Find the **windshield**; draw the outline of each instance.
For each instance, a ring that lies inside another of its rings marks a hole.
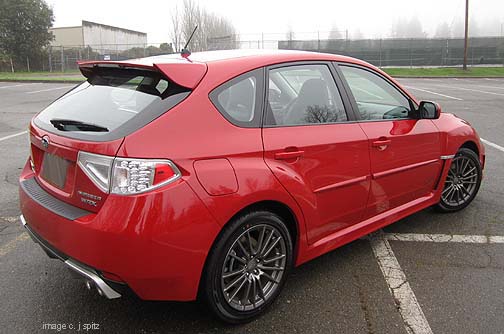
[[[103,68],[105,69],[94,69],[87,81],[79,85],[54,102],[39,114],[35,120],[37,125],[48,131],[75,138],[92,137],[87,139],[96,140],[100,137],[121,137],[125,133],[137,129],[139,124],[146,124],[162,114],[179,102],[188,94],[188,90],[173,83],[164,78],[158,72],[141,70]],[[126,125],[130,131],[115,132]],[[130,123],[137,125],[132,128]]]

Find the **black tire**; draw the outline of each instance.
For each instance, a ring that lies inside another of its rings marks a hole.
[[[438,212],[453,212],[461,210],[468,206],[476,196],[480,187],[482,179],[482,169],[478,155],[473,151],[467,148],[461,148],[454,157],[447,176],[440,201],[435,207]]]
[[[248,322],[262,313],[276,299],[283,287],[293,263],[293,246],[290,234],[282,218],[275,214],[267,211],[252,211],[235,219],[225,227],[210,253],[206,266],[201,288],[201,293],[213,313],[219,318],[227,323],[236,324]],[[231,286],[233,282],[243,275],[247,275],[235,285]],[[241,270],[236,276],[225,277]],[[267,268],[284,269],[275,271]],[[247,257],[243,249],[251,255]],[[274,248],[267,253],[269,247]],[[285,249],[285,257],[281,254]],[[238,258],[242,260],[234,260]]]

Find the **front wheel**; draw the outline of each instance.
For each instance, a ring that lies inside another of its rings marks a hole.
[[[436,208],[440,211],[445,212],[454,212],[465,208],[475,198],[480,186],[482,178],[482,170],[479,158],[475,152],[466,148],[461,148],[453,159],[446,179],[440,202],[438,203]]]
[[[292,265],[292,252],[293,248],[289,231],[281,218],[273,213],[265,211],[255,211],[242,216],[236,219],[228,225],[215,245],[210,255],[203,284],[204,295],[211,310],[221,319],[229,323],[241,323],[249,321],[264,311],[274,300],[278,295],[284,284],[289,270]]]

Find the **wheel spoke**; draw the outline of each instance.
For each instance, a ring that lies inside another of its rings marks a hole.
[[[252,284],[251,280],[247,279],[247,287],[243,296],[242,300],[242,304],[245,304],[248,300],[249,302],[249,297]]]
[[[263,263],[266,264],[277,261],[278,260],[285,258],[285,256],[286,255],[282,254],[281,255],[274,257],[270,259],[267,259],[263,260]]]
[[[442,193],[443,194],[444,194],[448,191],[454,188],[453,184],[452,186],[451,184],[450,186],[445,188]]]
[[[476,170],[476,167],[472,167],[468,172],[462,175],[462,177],[466,177],[467,176],[471,173]]]
[[[248,258],[252,257],[251,256],[248,252],[243,245],[240,240],[237,240],[237,243],[240,248],[245,256]]]
[[[249,244],[250,254],[253,255],[255,254],[255,252],[252,245],[252,239],[250,234],[250,230],[248,230],[247,233],[247,239]]]
[[[225,279],[239,274],[244,272],[245,269],[243,268],[241,269],[229,272],[226,273],[221,276]]]
[[[263,301],[266,301],[264,294],[263,286],[260,280],[260,278],[257,278],[257,284],[259,288],[258,290],[258,294],[261,299],[263,299]]]
[[[266,257],[277,244],[281,239],[279,236],[271,245],[268,249],[268,250],[261,255],[264,257]]]
[[[271,230],[270,234],[269,234],[264,243],[263,250],[262,248],[259,254],[263,254],[265,249],[267,248],[270,241],[274,233],[274,232],[275,231]]]
[[[240,280],[246,277],[245,273],[244,275],[243,273],[241,276],[234,280],[234,281],[224,288],[224,292],[226,292],[231,288],[237,284]]]
[[[228,299],[228,302],[230,302],[238,293],[242,288],[244,285],[248,280],[245,278],[242,282],[238,287]]]
[[[270,275],[265,272],[262,272],[262,276],[263,276],[270,281],[276,284],[278,284],[280,283],[276,280]]]
[[[242,263],[242,264],[246,264],[246,260],[243,260],[245,259],[239,257],[236,255],[231,253],[230,256],[231,257],[236,260]]]
[[[261,265],[258,265],[258,268],[264,270],[278,271],[281,270],[283,271],[284,269],[284,267],[273,267]]]
[[[264,239],[266,228],[266,226],[263,226],[263,227],[260,234],[258,243],[257,252],[255,253],[259,253],[261,251]]]
[[[467,196],[471,196],[470,195],[469,191],[465,188],[466,187],[462,185],[461,188],[462,192],[465,192]]]

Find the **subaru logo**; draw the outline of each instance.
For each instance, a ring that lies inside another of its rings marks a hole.
[[[46,149],[48,148],[49,144],[49,137],[45,136],[44,136],[41,141],[42,146]]]

